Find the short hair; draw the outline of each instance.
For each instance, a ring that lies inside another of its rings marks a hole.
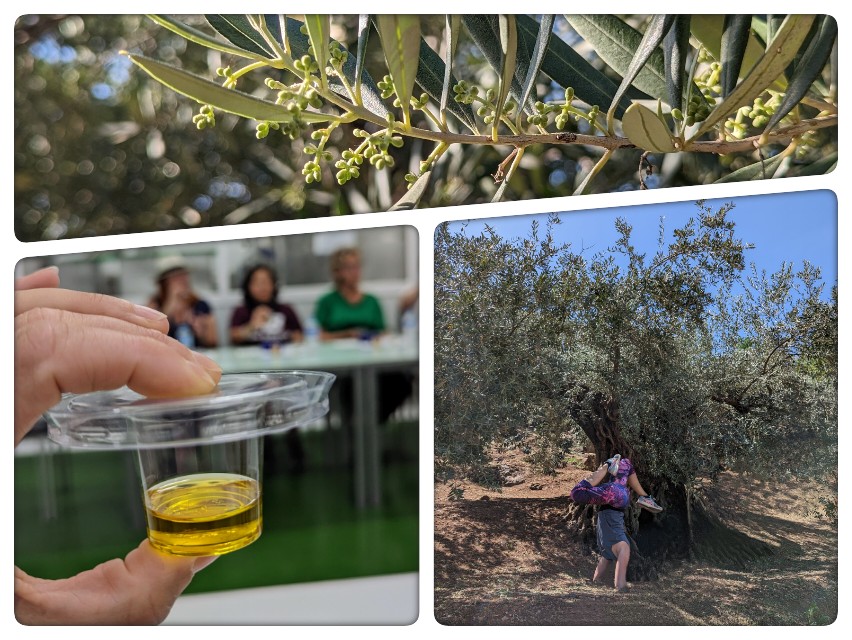
[[[343,260],[348,257],[353,256],[360,260],[361,254],[360,250],[354,247],[344,247],[336,250],[331,254],[330,263],[332,273],[338,271]]]

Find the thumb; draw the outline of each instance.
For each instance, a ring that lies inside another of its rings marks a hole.
[[[15,572],[15,616],[21,624],[37,625],[148,625],[161,623],[168,615],[175,601],[191,581],[195,573],[210,564],[217,556],[192,558],[172,556],[157,552],[146,539],[123,560],[114,559],[65,580],[45,580],[34,578],[17,568]]]
[[[115,567],[118,580],[124,579],[128,594],[128,614],[138,619],[130,624],[158,624],[166,618],[174,603],[191,581],[194,575],[215,561],[220,556],[185,557],[170,555],[156,550],[146,539],[135,549],[128,554],[123,562]]]

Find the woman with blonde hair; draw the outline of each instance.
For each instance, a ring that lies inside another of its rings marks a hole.
[[[320,298],[316,306],[315,317],[321,329],[321,339],[326,340],[373,337],[384,332],[386,327],[380,303],[376,297],[362,291],[360,286],[361,272],[361,255],[358,249],[349,247],[336,250],[331,256],[330,263],[334,289]]]
[[[349,247],[339,249],[332,254],[330,260],[331,271],[334,289],[317,300],[315,318],[320,327],[321,340],[328,341],[347,338],[371,339],[385,332],[386,326],[380,302],[376,297],[361,290],[361,255],[359,249]],[[379,423],[385,423],[396,409],[400,407],[411,394],[413,387],[411,375],[400,372],[381,372],[379,376]],[[345,404],[351,405],[351,388],[346,380],[338,384]]]

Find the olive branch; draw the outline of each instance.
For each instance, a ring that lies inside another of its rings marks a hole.
[[[575,193],[584,193],[615,152],[632,147],[646,152],[639,166],[648,166],[647,153],[707,153],[719,155],[755,151],[760,159],[722,178],[726,181],[771,177],[785,157],[804,154],[814,143],[816,130],[837,126],[836,88],[826,80],[837,35],[836,21],[829,16],[800,15],[778,16],[654,15],[646,19],[643,33],[618,17],[606,15],[566,15],[567,24],[623,80],[617,85],[554,31],[555,16],[495,15],[445,16],[443,58],[422,37],[423,18],[416,15],[359,16],[355,54],[331,37],[330,15],[306,15],[304,21],[281,15],[205,15],[213,35],[165,15],[150,16],[155,22],[194,43],[245,61],[244,66],[218,68],[216,81],[146,56],[126,53],[134,63],[158,81],[203,105],[193,120],[199,129],[214,126],[216,110],[256,121],[256,137],[263,139],[275,130],[293,139],[309,134],[303,174],[307,183],[320,181],[324,167],[333,164],[339,185],[360,177],[364,162],[379,170],[394,167],[393,149],[403,146],[407,138],[436,143],[417,173],[405,175],[410,191],[394,208],[413,208],[426,189],[432,170],[452,145],[508,145],[513,148],[493,177],[501,184],[493,200],[501,199],[528,146],[540,144],[593,146],[605,150]],[[454,76],[462,29],[495,72],[496,84],[487,88]],[[365,67],[367,44],[373,32],[378,33],[387,73],[376,83]],[[350,126],[359,143],[337,156],[325,148],[337,127]],[[263,73],[267,97],[239,90],[245,76]],[[563,89],[560,99],[536,99],[540,77]],[[829,172],[834,164],[824,163],[814,170]],[[767,154],[770,144],[784,146]]]

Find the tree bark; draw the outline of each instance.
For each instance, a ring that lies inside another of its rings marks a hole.
[[[605,393],[580,386],[573,391],[570,414],[592,443],[598,464],[618,452],[624,458],[630,458],[645,490],[652,494],[665,509],[661,514],[652,515],[633,503],[625,512],[625,525],[632,542],[632,552],[627,578],[632,581],[656,580],[661,565],[669,558],[683,558],[689,556],[691,539],[685,487],[675,485],[666,479],[653,477],[643,471],[641,460],[636,457],[634,448],[623,438],[620,425],[620,412],[617,400]],[[597,509],[587,505],[572,505],[565,516],[569,529],[585,543],[596,545],[595,529]]]

